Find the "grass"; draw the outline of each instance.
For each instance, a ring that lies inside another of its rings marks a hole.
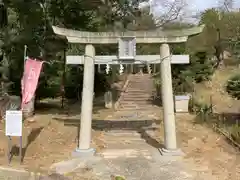
[[[225,88],[227,80],[231,77],[239,73],[237,67],[226,67],[226,68],[218,70],[214,74],[211,81],[206,82],[198,84],[197,83],[195,87],[195,91],[193,94],[194,100],[193,105],[194,103],[194,112],[198,115],[196,119],[197,123],[205,123],[212,126],[215,126],[221,129],[225,132],[230,135],[230,136],[236,143],[240,144],[240,126],[238,123],[238,116],[240,116],[240,104],[238,100],[234,99],[226,92]]]

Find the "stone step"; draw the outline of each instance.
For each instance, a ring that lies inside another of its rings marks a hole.
[[[120,136],[122,135],[114,136],[108,135],[104,135],[103,140],[104,142],[108,144],[109,143],[119,143],[124,142],[122,143],[137,141],[144,141],[146,140],[142,139],[140,133],[139,136],[128,136],[124,135]]]
[[[146,109],[144,110],[149,109],[150,109],[154,107],[155,106],[150,104],[138,105],[133,105],[135,106],[131,105],[133,106],[129,105],[121,105],[120,103],[120,108],[118,109],[125,108],[127,109],[125,110],[131,111],[135,110],[139,110]]]
[[[138,104],[136,105],[141,104],[151,104],[151,98],[136,98],[130,97],[132,98],[125,98],[121,99],[120,104],[124,103],[129,104]]]
[[[138,101],[134,99],[127,99],[129,100],[124,99],[126,100],[121,100],[119,103],[120,106],[136,107],[142,106],[142,107],[146,106],[150,106],[154,104],[153,103],[152,104],[151,99],[140,101],[140,100]]]
[[[137,77],[133,77],[135,78],[130,78],[129,81],[132,82],[153,82],[153,80],[149,78],[145,78],[139,77],[141,78]]]
[[[144,106],[142,107],[137,106],[139,107],[122,107],[122,106],[117,109],[120,111],[124,111],[129,110],[130,111],[143,110],[145,111],[147,107],[149,109],[153,107],[148,105],[149,107]]]
[[[136,78],[136,79],[129,80],[130,83],[153,83],[153,80],[149,79],[144,78],[146,79],[140,79]]]
[[[151,105],[153,103],[149,102],[145,102],[147,101],[141,102],[142,101],[137,102],[127,101],[121,101],[120,104],[121,106],[128,107],[137,107],[142,106],[143,107],[147,105]]]
[[[129,79],[129,82],[132,83],[153,83],[153,80],[146,78],[135,78],[133,79]]]
[[[126,92],[122,94],[122,96],[127,97],[144,97],[142,98],[147,97],[152,97],[152,94],[150,93],[144,92],[146,93],[138,93],[130,92]]]
[[[112,137],[106,136],[104,136],[104,138],[103,142],[105,142],[107,144],[119,143],[121,144],[132,143],[137,141],[139,144],[139,141],[145,142],[145,140],[141,138],[137,137],[130,137],[126,138],[125,136],[121,137],[122,136],[116,137],[114,137],[110,136]]]
[[[148,95],[152,93],[152,90],[148,90],[134,89],[127,89],[124,93],[129,94],[136,95],[140,94],[139,95],[149,94]]]
[[[152,99],[152,97],[150,96],[146,97],[148,96],[143,97],[145,96],[141,97],[142,96],[138,97],[140,96],[137,97],[129,96],[123,96],[121,99],[121,101],[126,101],[124,100],[129,101],[133,101],[133,102],[137,101],[135,102],[142,101],[148,101]]]
[[[146,104],[145,106],[121,106],[120,110],[121,109],[130,110],[134,111],[135,110],[144,110],[146,108]]]
[[[143,92],[152,90],[153,88],[148,87],[136,86],[130,86],[126,89],[128,90],[137,91]],[[146,86],[148,86],[147,84]]]
[[[153,95],[149,93],[138,93],[130,92],[126,92],[122,94],[122,96],[133,97],[144,97],[142,98],[146,97],[150,97]]]
[[[148,87],[136,86],[130,86],[126,89],[128,90],[131,91],[129,90],[133,91],[146,92],[151,91],[155,88]],[[150,85],[145,85],[148,86]]]
[[[148,98],[146,97],[142,98],[136,97],[124,97],[122,98],[120,103],[123,102],[129,103],[132,104],[140,104],[147,103],[147,104],[153,99],[149,97]]]
[[[140,85],[130,85],[126,88],[128,89],[130,89],[142,91],[153,89],[148,85],[144,86],[145,85],[140,84],[142,85],[138,84]]]
[[[153,90],[149,89],[151,90],[147,90],[135,89],[128,89],[123,93],[134,94],[132,95],[136,95],[140,94],[138,95],[148,94],[148,95],[152,94]]]
[[[153,77],[150,75],[144,75],[138,74],[136,75],[135,73],[134,75],[130,75],[129,78],[149,78],[149,79]]]
[[[150,88],[145,89],[140,87],[138,88],[133,88],[129,87],[131,88],[127,88],[125,92],[128,92],[131,93],[129,92],[134,93],[150,93],[154,90],[152,88],[148,89]]]
[[[128,148],[124,149],[107,149],[104,151],[100,153],[100,155],[107,159],[112,159],[119,158],[123,157],[121,158],[136,158],[140,156],[143,156],[148,159],[152,159],[151,152],[150,152],[147,150],[131,149],[127,149]]]
[[[129,82],[128,86],[134,86],[143,87],[147,87],[144,85],[152,85],[150,86],[154,85],[150,82],[142,82],[138,81],[140,82]]]
[[[153,79],[147,77],[141,78],[143,77],[136,77],[134,78],[129,78],[130,81],[134,82],[138,81],[142,81],[145,80],[147,82],[153,82]]]
[[[144,80],[153,81],[152,78],[140,76],[135,76],[137,77],[130,77],[128,78],[129,80],[134,81],[138,80],[139,81]]]
[[[126,141],[124,142],[120,141],[122,142],[115,141],[115,144],[114,142],[110,142],[110,143],[105,142],[107,148],[105,149],[136,149],[136,147],[140,147],[137,149],[144,149],[142,150],[146,149],[141,147],[149,146],[148,145],[145,140],[141,140],[143,141]]]
[[[123,137],[128,138],[137,138],[141,139],[142,136],[141,133],[138,132],[131,129],[127,130],[128,129],[122,129],[118,130],[112,130],[104,132],[104,137],[107,137],[112,138],[112,137],[116,138],[120,137],[119,138]],[[157,128],[159,128],[159,126],[156,122],[152,120],[152,123],[147,126],[147,124],[144,128],[143,123],[140,123],[142,121],[136,122],[133,121],[136,127],[137,127],[137,123],[139,127],[142,126],[141,129],[144,129],[149,135],[153,135],[154,131]]]
[[[150,102],[139,103],[135,102],[127,101],[122,101],[118,104],[121,106],[130,107],[142,107],[149,106],[149,107],[154,105]]]
[[[137,137],[141,137],[139,133],[135,131],[131,130],[126,130],[120,129],[122,130],[113,130],[105,132],[104,131],[104,135],[111,136],[125,136],[134,137],[132,136]]]

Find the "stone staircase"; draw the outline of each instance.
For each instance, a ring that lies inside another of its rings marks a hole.
[[[148,107],[152,107],[152,94],[154,90],[153,80],[152,79],[151,75],[147,74],[142,74],[138,73],[140,74],[135,74],[129,75],[128,80],[128,85],[126,89],[122,94],[119,101],[119,105],[118,110],[129,110],[144,109]]]

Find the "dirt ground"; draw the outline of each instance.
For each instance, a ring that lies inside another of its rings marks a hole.
[[[213,175],[218,180],[240,180],[240,151],[227,142],[225,138],[204,125],[200,124],[196,124],[194,120],[195,116],[187,114],[182,114],[176,116],[177,126],[178,144],[185,154],[184,159],[192,170],[196,171],[198,174]],[[163,143],[163,127],[161,127],[156,136],[159,142]]]
[[[226,138],[213,131],[211,128],[205,126],[205,125],[196,123],[195,117],[194,115],[183,115],[177,115],[177,129],[179,136],[179,143],[186,155],[186,161],[193,161],[199,168],[196,170],[205,173],[210,173],[216,176],[216,179],[221,180],[240,180],[240,150],[233,147],[226,139]],[[197,84],[195,89],[196,91],[195,97],[200,101],[210,103],[210,96],[212,96],[213,109],[214,113],[222,113],[239,114],[240,106],[239,101],[230,97],[225,90],[226,84],[228,79],[238,73],[240,71],[235,67],[225,67],[227,68],[217,70],[213,76],[211,81],[200,84]]]
[[[80,117],[80,104],[75,104],[70,106],[64,110],[60,108],[60,105],[51,107],[48,102],[48,106],[41,107],[40,113],[38,110],[34,118],[34,122],[25,121],[23,129],[23,148],[22,152],[23,156],[23,162],[20,166],[19,161],[19,138],[13,138],[12,143],[12,153],[13,155],[11,163],[9,166],[20,169],[24,168],[25,169],[34,172],[39,172],[44,173],[48,171],[50,166],[54,163],[69,159],[73,151],[77,146],[78,125]],[[8,166],[7,156],[8,148],[8,140],[5,134],[5,127],[4,123],[0,123],[0,166]],[[109,114],[112,110],[102,109],[104,105],[100,104],[95,106],[94,111],[93,119],[97,120],[100,119],[104,119],[104,116]],[[93,146],[99,151],[103,146],[100,140],[99,142],[100,133],[93,130]],[[67,119],[74,119],[74,122],[66,123]]]
[[[177,119],[178,122],[177,125],[179,137],[179,141],[183,150],[186,154],[186,161],[192,161],[199,167],[195,170],[204,173],[209,173],[215,175],[218,180],[240,180],[240,153],[239,149],[234,148],[226,139],[226,138],[213,131],[213,130],[201,124],[194,123],[194,116],[188,116],[178,116]]]

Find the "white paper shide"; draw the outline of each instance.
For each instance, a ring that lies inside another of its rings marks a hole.
[[[6,136],[22,136],[22,111],[12,110],[14,111],[6,111],[6,117],[5,128],[5,132]]]

